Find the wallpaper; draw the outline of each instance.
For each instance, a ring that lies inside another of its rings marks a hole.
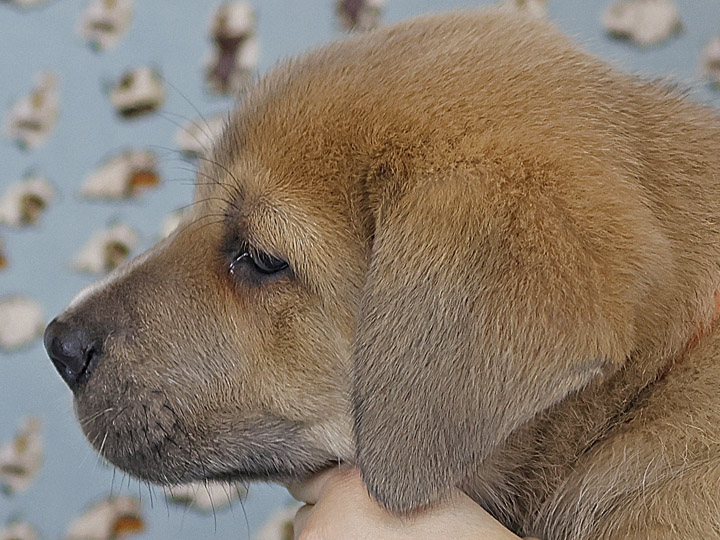
[[[279,540],[293,537],[288,524],[296,507],[284,489],[271,485],[194,485],[165,489],[146,486],[109,467],[90,449],[72,415],[71,394],[47,358],[41,345],[42,328],[80,289],[171,232],[191,199],[196,168],[228,113],[250,83],[280,59],[300,53],[317,44],[423,13],[481,6],[484,2],[443,0],[257,0],[226,2],[185,0],[0,0],[0,341],[0,540],[39,539],[94,540],[121,538],[154,539],[238,539]],[[697,99],[720,107],[720,0],[504,0],[505,8],[552,20],[591,51],[623,69],[654,78],[669,78]]]

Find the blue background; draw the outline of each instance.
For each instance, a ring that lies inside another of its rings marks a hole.
[[[4,117],[14,102],[32,89],[36,73],[47,69],[60,76],[60,119],[45,146],[25,152],[6,139],[0,139],[0,195],[30,169],[48,177],[61,194],[36,227],[20,230],[0,229],[11,266],[0,274],[0,296],[18,292],[39,301],[50,319],[91,279],[70,269],[70,260],[92,232],[116,220],[132,225],[140,236],[141,250],[156,241],[164,215],[191,201],[193,176],[174,150],[173,138],[181,119],[198,117],[190,102],[208,116],[232,107],[229,99],[210,96],[203,89],[203,61],[211,49],[207,22],[219,3],[193,0],[137,0],[130,30],[116,49],[95,54],[75,34],[79,14],[88,6],[86,0],[56,0],[39,9],[21,10],[0,2],[0,117]],[[70,521],[90,503],[110,492],[113,474],[90,450],[72,416],[70,393],[52,368],[38,339],[31,347],[12,353],[0,353],[0,445],[12,437],[21,418],[32,413],[44,421],[45,463],[29,491],[8,497],[0,494],[0,526],[13,515],[31,522],[45,538],[62,538]],[[644,50],[605,37],[601,25],[601,15],[609,1],[549,0],[549,18],[584,44],[585,48],[627,70],[652,76],[673,77],[700,99],[720,107],[720,94],[713,92],[700,76],[700,53],[707,42],[720,31],[720,0],[688,0],[678,3],[685,32],[663,45]],[[282,488],[254,484],[242,508],[238,503],[214,516],[202,516],[164,502],[160,488],[155,490],[152,509],[147,488],[126,480],[118,473],[113,491],[141,496],[147,521],[147,531],[135,538],[150,539],[247,538],[248,528],[254,535],[274,509],[290,500]],[[254,0],[261,51],[259,70],[262,74],[278,60],[340,36],[332,0]],[[125,147],[137,147],[161,145],[163,185],[132,202],[102,203],[81,201],[77,195],[83,178],[110,154]],[[157,67],[177,90],[168,87],[163,114],[124,122],[114,114],[104,88],[128,68],[147,64]],[[420,13],[479,5],[483,2],[428,0],[387,0],[382,23],[400,20]]]

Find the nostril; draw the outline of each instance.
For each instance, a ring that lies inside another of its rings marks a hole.
[[[61,376],[73,391],[88,378],[91,367],[94,367],[95,359],[101,354],[102,341],[85,328],[61,322],[55,319],[46,328],[44,336],[44,343],[47,353]]]
[[[85,351],[84,356],[85,360],[84,367],[86,373],[84,374],[89,375],[91,370],[95,364],[95,359],[101,355],[102,351],[102,342],[98,341],[94,341],[88,345]]]
[[[84,352],[84,356],[85,362],[86,365],[90,363],[95,356],[96,356],[97,352],[96,346],[93,344],[86,348]]]

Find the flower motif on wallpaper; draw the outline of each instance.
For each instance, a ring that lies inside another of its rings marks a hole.
[[[0,350],[9,351],[21,348],[28,345],[42,335],[46,321],[44,311],[37,302],[23,295],[15,294],[0,297]]]
[[[65,540],[118,540],[133,534],[142,532],[145,528],[145,521],[142,514],[140,501],[136,497],[122,496],[113,496],[102,499],[93,504],[78,517],[73,520],[69,525]]]
[[[18,227],[36,224],[42,215],[53,201],[56,195],[56,190],[44,177],[29,175],[22,180],[11,184],[0,196],[0,224]]]
[[[708,43],[703,52],[702,61],[704,74],[716,89],[720,89],[720,35],[718,35]]]
[[[160,185],[161,181],[156,153],[148,150],[131,150],[127,149],[112,155],[104,162],[86,176],[81,187],[80,195],[87,199],[115,200],[130,199],[136,198],[146,190]]]
[[[93,50],[100,51],[113,48],[121,41],[128,29],[132,20],[133,8],[133,0],[95,0],[83,11],[80,17],[77,29],[78,34]]]
[[[157,111],[162,107],[165,97],[165,91],[162,77],[159,71],[147,66],[142,66],[135,69],[126,71],[115,84],[110,87],[109,98],[118,115],[124,119],[132,119],[144,116]]]
[[[184,484],[172,487],[168,489],[167,498],[173,503],[190,508],[203,513],[212,513],[222,508],[230,506],[234,502],[247,494],[247,490],[239,484],[228,484],[216,482],[207,482],[203,483],[196,483]]]
[[[665,41],[682,30],[682,24],[678,10],[673,0],[616,0],[605,12],[602,19],[603,25],[610,36],[629,40],[638,46],[650,46],[659,44]]]
[[[23,420],[20,428],[13,439],[0,447],[0,490],[9,495],[27,490],[36,476],[43,463],[43,447],[42,426],[40,420],[35,417],[28,417]]]
[[[207,157],[214,143],[222,133],[227,122],[227,114],[219,114],[204,118],[199,118],[190,120],[181,125],[175,135],[174,139],[175,143],[184,155],[191,158]]]
[[[206,64],[206,86],[212,93],[226,95],[235,95],[247,88],[253,79],[257,65],[259,53],[259,48],[256,36],[256,22],[254,10],[249,3],[240,1],[222,3],[211,17],[210,28],[210,38],[213,44],[213,49]]]
[[[5,120],[4,131],[6,136],[17,143],[23,149],[37,148],[43,144],[55,126],[58,116],[59,93],[58,88],[58,77],[53,73],[48,72],[36,75],[36,85],[29,94],[19,99],[10,110]]]
[[[359,31],[367,31],[377,27],[379,25],[385,0],[338,0],[336,4],[335,12],[341,27],[346,30]]]
[[[131,227],[123,224],[118,224],[105,229],[96,231],[73,259],[72,266],[77,271],[95,274],[103,274],[111,271],[127,259],[137,246],[138,242],[137,236]]]

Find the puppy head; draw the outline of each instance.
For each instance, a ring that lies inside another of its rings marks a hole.
[[[140,477],[165,484],[208,478],[280,478],[306,475],[352,455],[350,422],[346,408],[347,364],[353,321],[347,292],[359,282],[358,269],[347,264],[364,258],[352,250],[342,215],[330,215],[328,208],[314,208],[295,195],[286,195],[247,160],[238,161],[216,156],[200,175],[213,181],[200,183],[194,213],[171,237],[81,293],[46,331],[46,345],[59,370],[74,392],[76,413],[89,441],[112,463]],[[344,289],[335,291],[323,283],[334,283],[324,273],[342,273]]]
[[[577,110],[596,111],[596,97],[577,80],[604,81],[608,75],[539,23],[514,24],[496,11],[423,19],[336,44],[274,70],[247,98],[201,173],[193,216],[171,237],[81,294],[46,332],[46,345],[75,392],[76,413],[90,441],[109,461],[139,477],[165,483],[211,478],[285,478],[306,476],[338,460],[356,461],[372,495],[391,510],[406,511],[435,502],[461,481],[518,426],[592,380],[619,367],[635,344],[640,301],[657,280],[664,248],[648,210],[618,167],[603,162],[608,136],[606,120],[588,118],[578,130]],[[527,65],[538,51],[547,52],[543,75],[528,77]],[[524,106],[527,92],[546,97],[540,108]]]

